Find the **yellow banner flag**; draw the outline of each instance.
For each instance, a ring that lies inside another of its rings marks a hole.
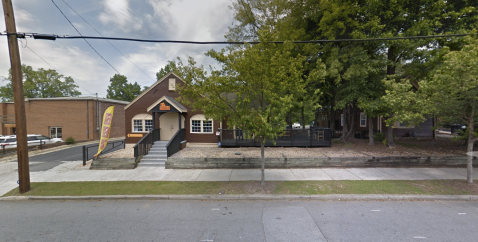
[[[101,135],[98,152],[93,156],[97,157],[103,150],[106,146],[108,141],[111,128],[112,118],[113,118],[114,106],[109,106],[105,111],[103,118],[101,133]]]

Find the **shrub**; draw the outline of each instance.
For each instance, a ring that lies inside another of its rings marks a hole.
[[[75,139],[72,137],[68,137],[65,142],[66,142],[66,144],[70,145],[71,144],[75,144]]]
[[[386,137],[385,133],[377,133],[375,134],[374,135],[374,140],[376,141],[383,142],[383,139],[384,141]]]

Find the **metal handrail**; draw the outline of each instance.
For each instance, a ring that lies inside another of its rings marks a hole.
[[[89,160],[89,149],[94,147],[98,147],[98,144],[93,144],[95,145],[84,146],[82,147],[83,153],[83,166],[87,165],[86,164],[86,161]],[[121,140],[119,141],[109,142],[111,143],[108,143],[113,145],[113,147],[107,150],[104,150],[100,153],[103,154],[109,153],[109,151],[119,146],[115,146],[115,144],[120,143],[124,144],[123,145],[123,148],[125,148],[125,140]]]
[[[160,134],[160,129],[152,129],[135,145],[133,147],[135,160],[137,160],[139,156],[143,156],[147,154],[155,141],[159,140]]]
[[[166,145],[167,153],[167,157],[169,157],[180,150],[180,147],[181,143],[184,139],[184,129],[179,129],[175,134],[169,141]]]

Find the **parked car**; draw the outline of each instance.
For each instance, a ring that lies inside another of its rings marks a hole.
[[[292,126],[293,129],[300,129],[301,127],[300,123],[293,123]]]
[[[27,142],[28,146],[31,146],[40,145],[40,141],[43,144],[49,144],[54,143],[65,142],[60,138],[51,138],[44,136],[40,134],[31,134],[27,135]],[[5,146],[5,148],[16,148],[17,146],[17,139],[15,135],[9,135],[11,136],[6,136],[0,137],[0,146]]]

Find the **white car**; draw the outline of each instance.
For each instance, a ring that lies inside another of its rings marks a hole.
[[[301,127],[300,123],[293,123],[292,126],[293,129],[300,129]]]
[[[61,138],[51,138],[44,136],[40,134],[31,134],[27,135],[27,142],[28,146],[31,146],[40,145],[40,141],[43,144],[49,144],[53,143],[64,142]],[[11,136],[6,136],[0,137],[0,148],[3,148],[3,146],[6,148],[16,148],[17,146],[17,140],[16,135],[9,135]]]

